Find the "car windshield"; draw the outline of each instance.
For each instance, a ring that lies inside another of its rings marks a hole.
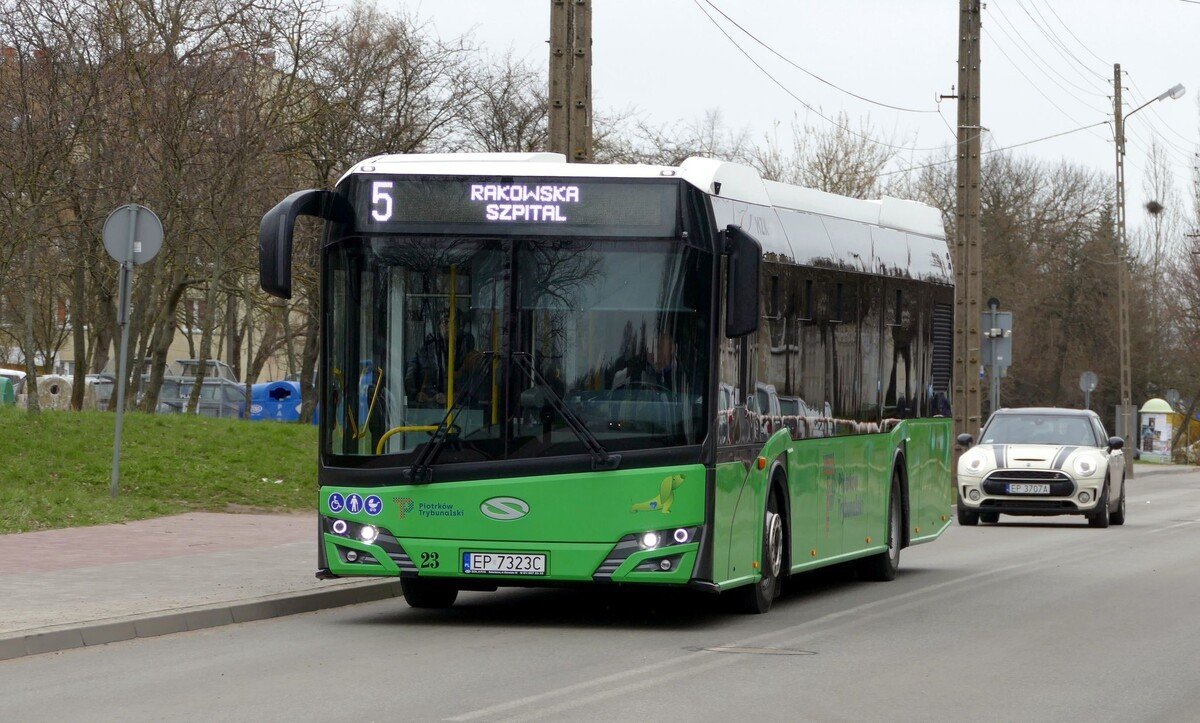
[[[1091,446],[1099,446],[1090,418],[1083,416],[1044,414],[997,414],[988,424],[981,438],[981,442],[987,444],[1037,444]]]
[[[633,239],[377,236],[345,238],[327,250],[327,370],[324,408],[333,410],[325,430],[325,450],[341,457],[393,455],[399,465],[414,459],[457,401],[450,438],[438,451],[437,462],[474,462],[583,453],[586,448],[553,402],[559,401],[610,451],[698,444],[705,434],[704,386],[708,375],[708,322],[712,281],[712,256],[679,240]]]

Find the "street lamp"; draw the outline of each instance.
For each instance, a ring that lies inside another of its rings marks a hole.
[[[1114,123],[1116,158],[1116,189],[1117,241],[1120,251],[1120,262],[1118,266],[1118,295],[1119,315],[1118,320],[1120,371],[1120,405],[1118,409],[1117,422],[1119,433],[1125,439],[1126,447],[1130,448],[1133,440],[1135,407],[1132,402],[1128,281],[1124,173],[1125,141],[1124,124],[1126,119],[1152,103],[1168,99],[1178,99],[1185,94],[1185,86],[1177,84],[1126,114],[1122,112],[1120,64],[1114,64]]]

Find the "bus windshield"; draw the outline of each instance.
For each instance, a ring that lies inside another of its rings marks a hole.
[[[326,342],[323,408],[332,411],[322,428],[324,452],[347,459],[388,455],[400,466],[415,459],[452,408],[457,406],[446,442],[439,446],[436,463],[476,462],[585,453],[585,444],[558,410],[564,406],[609,451],[699,444],[705,433],[713,256],[680,240],[400,235],[346,237],[326,248]]]

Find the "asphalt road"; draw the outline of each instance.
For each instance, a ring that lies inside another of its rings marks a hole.
[[[0,662],[0,720],[145,720],[149,719],[298,720],[684,719],[871,720],[1200,720],[1200,473],[1147,475],[1129,483],[1128,524],[1103,530],[1089,529],[1081,518],[1002,518],[1001,524],[949,529],[940,541],[903,551],[900,577],[892,583],[865,583],[839,570],[796,577],[769,616],[727,615],[707,597],[538,590],[464,594],[451,612],[418,612],[394,601]]]

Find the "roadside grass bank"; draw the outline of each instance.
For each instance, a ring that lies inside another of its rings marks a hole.
[[[213,419],[191,415],[152,415],[133,412],[125,414],[121,455],[120,496],[114,501],[110,496],[115,414],[103,412],[44,411],[35,417],[12,407],[0,407],[0,533],[112,523],[199,510],[228,511],[230,506],[265,511],[312,510],[316,500],[316,429],[310,425]]]

